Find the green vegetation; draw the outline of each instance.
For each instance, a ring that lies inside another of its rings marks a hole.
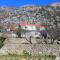
[[[28,52],[24,50],[23,53],[23,55],[22,55],[25,59],[30,60],[55,60],[55,56],[51,54],[52,55],[33,55],[35,56],[32,55]]]
[[[0,60],[55,60],[55,56],[45,56],[47,55],[43,56],[33,56],[27,55],[29,56],[25,55],[27,56],[23,55],[2,55],[4,56],[0,56]]]
[[[2,37],[0,37],[0,47],[1,49],[4,44],[4,42],[6,38]]]
[[[19,39],[20,37],[21,39],[21,34],[26,32],[26,30],[22,29],[21,26],[19,26],[17,31],[16,31]]]
[[[37,55],[33,56],[29,53],[24,50],[22,54],[22,55],[11,54],[7,55],[0,56],[0,60],[55,60],[55,56],[51,55]]]

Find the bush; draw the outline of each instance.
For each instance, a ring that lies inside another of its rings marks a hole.
[[[0,37],[0,47],[1,49],[4,44],[4,42],[6,38],[2,37]]]
[[[20,25],[19,26],[16,32],[18,36],[18,38],[21,38],[21,34],[26,32],[26,30],[22,29]]]

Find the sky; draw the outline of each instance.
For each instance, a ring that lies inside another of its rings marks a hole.
[[[47,5],[53,3],[60,2],[60,0],[0,0],[0,6],[17,6],[15,7],[26,5],[39,5],[37,6],[42,5],[40,6],[44,5]]]

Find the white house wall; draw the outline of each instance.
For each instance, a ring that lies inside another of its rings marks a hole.
[[[22,26],[22,29],[29,30],[36,30],[36,27],[34,26]]]
[[[45,30],[45,27],[40,27],[40,31],[43,30]]]
[[[34,26],[27,26],[27,30],[36,30],[36,27]]]
[[[28,26],[22,26],[21,25],[22,29],[29,30],[37,30],[37,27],[35,26],[30,26],[26,25]],[[41,30],[45,30],[45,27],[43,26],[38,28]]]

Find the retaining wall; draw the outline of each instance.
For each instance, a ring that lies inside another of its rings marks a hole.
[[[17,41],[21,41],[17,39],[16,41],[14,40],[15,41],[11,43],[9,40],[5,40],[9,42],[5,42],[5,45],[0,49],[0,53],[1,55],[4,54],[2,55],[11,54],[22,54],[23,50],[24,50],[32,54],[33,55],[43,54],[41,55],[45,54],[48,55],[52,54],[53,55],[60,56],[60,45],[55,44],[51,45],[53,44],[27,44],[17,43]],[[12,39],[11,41],[13,41]],[[14,42],[15,42],[15,43],[14,44]]]

